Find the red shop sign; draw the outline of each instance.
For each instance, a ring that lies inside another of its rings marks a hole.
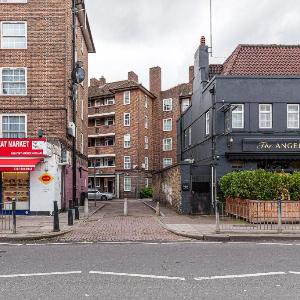
[[[47,148],[47,144],[46,139],[42,138],[32,139],[27,138],[21,139],[23,138],[14,139],[0,138],[0,156],[3,157],[19,156],[26,157],[37,157],[46,156]]]

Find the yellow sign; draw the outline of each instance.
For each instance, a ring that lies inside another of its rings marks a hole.
[[[53,178],[54,180],[53,176],[52,176],[47,173],[42,174],[39,178],[39,179],[43,184],[47,185],[52,182]]]

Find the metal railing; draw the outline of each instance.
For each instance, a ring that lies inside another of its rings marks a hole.
[[[240,200],[239,201],[235,201],[223,203],[218,203],[218,209],[216,215],[216,232],[251,232],[253,231],[286,233],[300,231],[300,202],[288,201],[262,201]]]
[[[0,203],[0,229],[1,233],[16,233],[16,203],[17,202],[14,201],[10,202]]]

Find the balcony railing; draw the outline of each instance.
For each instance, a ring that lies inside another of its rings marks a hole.
[[[111,154],[115,154],[115,146],[105,146],[101,147],[89,147],[88,150],[88,155],[104,155],[104,154],[109,156]]]
[[[89,127],[88,130],[88,135],[102,135],[106,134],[115,133],[115,125],[107,125],[109,126],[101,125],[103,126],[95,127]]]
[[[115,105],[110,105],[106,106],[90,107],[88,109],[88,115],[91,116],[89,115],[104,114],[109,114],[115,112]]]

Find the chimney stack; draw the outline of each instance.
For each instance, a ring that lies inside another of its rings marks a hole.
[[[100,84],[99,80],[95,78],[91,78],[90,81],[90,86],[93,87],[99,87],[100,85]]]
[[[201,46],[205,46],[206,45],[206,41],[205,36],[201,36],[200,44]]]
[[[100,76],[102,77],[99,79],[100,86],[102,86],[106,84],[106,78],[104,76]]]
[[[128,73],[128,80],[133,81],[137,83],[138,83],[138,76],[135,72],[131,71],[129,72]]]
[[[192,83],[194,79],[194,66],[190,66],[189,69],[189,83]]]
[[[158,65],[157,67],[154,67],[150,68],[149,73],[149,83],[150,93],[151,91],[154,95],[159,96],[159,95],[161,91],[161,69]]]

